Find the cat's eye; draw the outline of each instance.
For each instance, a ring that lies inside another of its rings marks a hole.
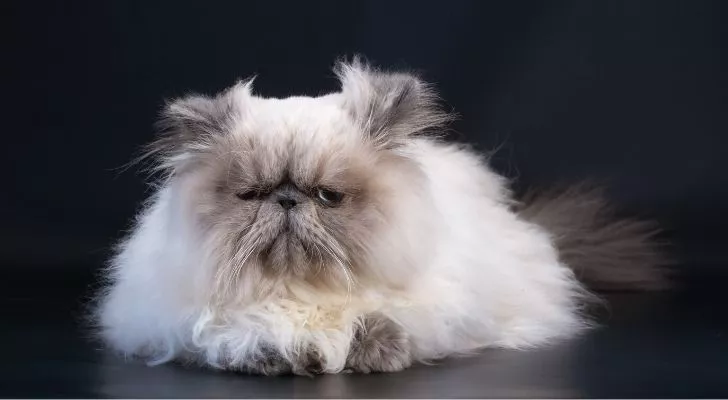
[[[320,202],[324,205],[332,207],[338,205],[342,200],[345,194],[324,188],[319,188],[317,191],[317,197]]]
[[[237,197],[242,200],[248,201],[253,200],[259,198],[261,194],[259,191],[253,190],[246,190],[248,191],[244,191],[236,193],[236,197]]]

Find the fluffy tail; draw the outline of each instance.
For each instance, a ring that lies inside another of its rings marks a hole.
[[[669,288],[667,270],[668,260],[656,238],[659,229],[655,223],[633,219],[619,219],[606,201],[600,189],[583,184],[540,193],[530,193],[525,196],[518,211],[521,217],[546,229],[552,234],[562,261],[573,269],[579,279],[591,289],[599,291],[658,290]]]

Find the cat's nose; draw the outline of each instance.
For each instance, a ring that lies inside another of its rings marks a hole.
[[[304,200],[305,195],[298,190],[296,186],[290,183],[286,182],[281,184],[275,189],[271,195],[273,201],[278,203],[284,210],[288,211],[294,208],[299,202]]]
[[[282,196],[278,197],[277,201],[281,206],[284,210],[289,210],[296,206],[297,202],[294,198],[286,196]]]

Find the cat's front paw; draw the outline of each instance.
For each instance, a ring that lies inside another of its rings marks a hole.
[[[293,362],[289,361],[274,350],[264,349],[260,357],[237,364],[231,363],[225,366],[225,369],[238,371],[254,375],[278,376],[291,374],[307,376],[312,376],[322,374],[323,370],[322,360],[316,351],[311,350],[296,357]]]
[[[310,376],[319,375],[324,373],[323,359],[315,349],[310,349],[299,357],[298,357],[292,371],[295,375]]]
[[[351,371],[364,373],[379,372],[393,372],[402,370],[412,365],[411,348],[407,333],[403,331],[399,325],[380,314],[373,314],[366,317],[363,321],[363,326],[358,330],[347,359],[346,368]]]
[[[259,375],[274,376],[292,374],[294,366],[276,351],[271,349],[265,348],[261,353],[259,357],[244,362],[239,364],[233,363],[226,365],[226,369],[238,371],[254,375]]]
[[[226,369],[236,370],[242,372],[254,375],[260,375],[273,376],[294,374],[295,375],[311,376],[323,374],[323,366],[322,361],[317,352],[312,350],[305,353],[295,359],[293,363],[284,358],[276,351],[267,349],[263,351],[263,356],[254,360],[247,361],[241,365],[228,365]]]

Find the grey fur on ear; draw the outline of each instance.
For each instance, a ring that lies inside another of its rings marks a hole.
[[[402,72],[387,72],[379,70],[365,63],[361,58],[355,57],[351,62],[339,61],[333,69],[341,83],[345,104],[356,121],[377,145],[384,147],[394,147],[409,135],[432,133],[443,128],[453,117],[441,109],[438,103],[438,96],[431,86],[421,80],[415,74]]]
[[[243,106],[241,103],[250,95],[253,78],[241,81],[214,97],[192,94],[172,101],[168,101],[157,124],[160,133],[157,139],[147,147],[147,151],[141,158],[157,157],[157,169],[171,170],[178,169],[181,163],[191,159],[194,154],[206,150],[216,136],[221,136],[230,130],[232,123],[241,114]]]

